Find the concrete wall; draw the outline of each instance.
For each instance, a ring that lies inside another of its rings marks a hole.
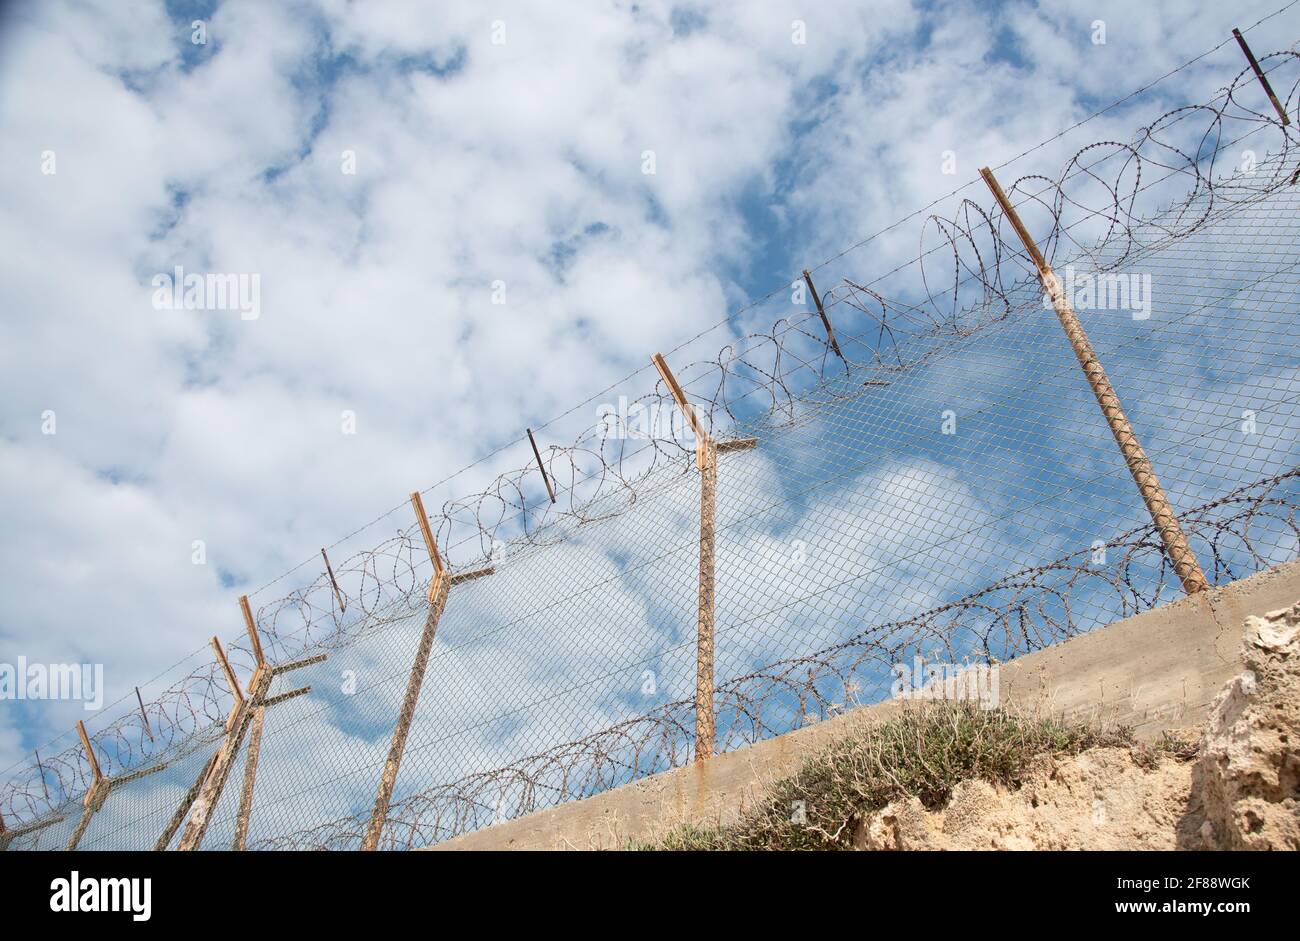
[[[1050,711],[1070,717],[1133,725],[1140,738],[1156,738],[1163,730],[1200,725],[1221,685],[1241,669],[1240,648],[1244,617],[1284,608],[1300,600],[1300,561],[1294,561],[1196,597],[1185,599],[1113,624],[1003,665],[999,678],[1002,704]],[[581,801],[571,802],[438,844],[434,850],[573,849],[620,848],[627,839],[649,839],[683,822],[710,824],[732,820],[761,796],[766,784],[793,773],[806,757],[903,707],[896,701],[858,709],[782,736],[719,755],[707,762],[658,774]]]

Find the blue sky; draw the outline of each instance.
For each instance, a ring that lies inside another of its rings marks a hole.
[[[522,428],[546,426],[544,441],[565,442],[591,424],[608,386],[639,396],[653,383],[646,357],[714,328],[678,355],[688,361],[792,310],[787,294],[745,310],[799,273],[1039,143],[1284,5],[1276,0],[1222,10],[1218,4],[886,3],[608,4],[561,16],[522,5],[413,7],[400,3],[16,4],[8,8],[0,53],[0,212],[4,217],[0,490],[4,495],[0,659],[104,662],[110,702],[241,624],[235,600],[475,460],[487,459],[439,488],[429,505],[467,493],[529,457]],[[1005,174],[1056,173],[1069,152],[1096,139],[1124,139],[1166,109],[1208,98],[1244,66],[1232,45],[1013,165]],[[150,304],[150,276],[175,267],[261,275],[261,317],[249,321],[230,311],[159,311]],[[74,703],[0,710],[0,768],[22,759],[80,717]],[[817,273],[823,291],[844,274],[862,280],[916,257],[919,218]],[[1300,37],[1300,15],[1289,9],[1249,36],[1258,54],[1287,48]],[[409,524],[402,512],[348,544],[357,549]],[[54,411],[58,434],[41,434],[42,413]],[[208,42],[192,43],[193,19],[204,20]],[[355,414],[357,434],[339,432],[343,412]],[[194,540],[204,542],[207,564],[193,565]],[[41,172],[44,152],[54,151],[57,173]],[[807,43],[792,42],[794,20],[804,22]],[[940,169],[951,149],[957,172]]]

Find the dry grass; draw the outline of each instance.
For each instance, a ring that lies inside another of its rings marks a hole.
[[[627,848],[641,850],[821,850],[850,848],[859,820],[895,799],[915,795],[930,810],[944,806],[958,782],[978,778],[1003,787],[1017,787],[1032,758],[1042,754],[1073,755],[1094,747],[1146,747],[1154,761],[1158,752],[1184,759],[1175,740],[1162,741],[1152,748],[1136,744],[1128,728],[1107,729],[999,710],[982,710],[973,704],[941,704],[910,710],[808,760],[797,774],[774,785],[762,803],[735,823],[714,828],[679,827],[654,844],[630,843]]]

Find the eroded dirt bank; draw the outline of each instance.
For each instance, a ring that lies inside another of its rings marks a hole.
[[[1005,789],[977,779],[956,785],[946,806],[931,812],[915,797],[896,800],[859,823],[853,842],[858,849],[1300,849],[1300,624],[1300,602],[1290,608],[1247,619],[1243,641],[1244,671],[1227,683],[1215,701],[1204,730],[1187,736],[1187,748],[1164,749],[1104,747],[1069,756],[1038,755],[1017,789]]]

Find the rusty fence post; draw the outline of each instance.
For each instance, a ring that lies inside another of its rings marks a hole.
[[[185,820],[205,783],[212,771],[218,755],[214,753],[204,765],[189,791],[185,795],[154,846],[154,850],[158,852],[166,850],[175,834]]]
[[[364,851],[374,851],[378,848],[410,729],[414,717],[438,624],[446,603],[451,580],[447,577],[419,492],[415,490],[410,497],[434,570],[428,597],[430,606],[407,684],[369,823],[360,848]]]
[[[236,824],[236,829],[232,844],[232,850],[241,851],[245,849],[250,822],[257,768],[259,761],[266,707],[264,703],[253,710],[249,738],[249,745],[245,760],[244,775]]]
[[[244,775],[236,821],[235,834],[232,843],[232,850],[241,851],[246,848],[253,806],[255,783],[262,745],[266,711],[281,703],[310,692],[313,687],[307,686],[271,697],[266,695],[260,704],[253,709],[249,735],[249,744],[245,758]],[[302,660],[273,667],[269,670],[274,677],[327,660],[329,654],[319,654]]]
[[[1055,311],[1160,536],[1166,553],[1188,596],[1208,589],[1208,583],[1152,467],[1076,314],[1060,283],[990,170],[982,167],[980,173],[1033,261],[1043,287],[1053,304]]]
[[[387,820],[389,807],[418,703],[439,621],[446,606],[450,588],[495,573],[495,567],[491,565],[472,571],[454,574],[445,567],[418,490],[409,496],[433,567],[433,575],[428,592],[429,609],[410,673],[370,818],[362,842],[362,851],[377,851]]]
[[[716,728],[714,710],[715,559],[715,535],[716,447],[712,438],[704,428],[681,387],[661,354],[655,353],[651,359],[678,407],[693,430],[696,441],[696,462],[701,475],[697,624],[697,645],[695,719],[695,761],[700,762],[713,755],[716,745]]]
[[[847,365],[847,361],[838,344],[833,327],[824,308],[822,300],[814,285],[809,271],[804,268],[802,275],[812,297],[828,338],[829,345],[835,354]]]
[[[537,444],[531,428],[527,428],[527,435],[537,462],[538,467],[543,479],[549,499],[553,505],[556,501],[556,497],[550,479],[549,475],[546,470]]]
[[[700,518],[698,555],[697,647],[695,713],[695,761],[704,761],[716,752],[715,675],[716,600],[715,593],[716,567],[716,519],[717,460],[720,453],[750,449],[756,446],[758,439],[748,438],[719,443],[705,430],[684,392],[661,354],[655,353],[651,360],[692,429],[696,439],[696,461],[700,474]]]
[[[256,665],[245,696],[241,691],[218,640],[213,637],[213,647],[236,700],[226,724],[226,735],[192,804],[193,808],[177,847],[181,851],[193,851],[201,846],[234,763],[251,724],[253,713],[263,705],[274,673],[265,659],[254,617],[247,596],[242,596],[239,600]]]
[[[225,677],[233,698],[232,708],[227,718],[226,727],[228,731],[232,728],[237,716],[245,703],[245,698],[220,642],[218,637],[214,635],[210,640],[210,644]]]
[[[83,800],[83,812],[76,827],[65,848],[66,852],[75,850],[83,837],[93,817],[103,805],[108,791],[98,760],[88,736],[83,721],[77,721],[77,731],[92,770],[93,778]]]
[[[700,476],[700,515],[698,569],[696,707],[696,761],[713,756],[716,749],[716,720],[714,708],[716,612],[715,605],[716,552],[716,521],[717,447],[711,436],[706,436],[698,453]]]
[[[346,613],[346,600],[337,581],[325,548],[321,548],[320,552],[324,561],[326,571],[336,598],[340,605],[340,613]]]
[[[135,689],[142,719],[143,719],[145,729],[151,742],[155,741],[154,735],[145,708],[139,688],[137,685]]]
[[[253,714],[263,703],[272,677],[271,670],[259,670],[255,673],[246,699],[237,705],[232,716],[233,722],[213,760],[211,767],[193,803],[193,809],[177,848],[182,851],[197,850],[201,845],[240,748],[249,729]]]
[[[1284,126],[1289,126],[1291,122],[1285,110],[1279,101],[1267,78],[1239,29],[1233,28],[1232,32],[1255,75],[1274,108]]]

